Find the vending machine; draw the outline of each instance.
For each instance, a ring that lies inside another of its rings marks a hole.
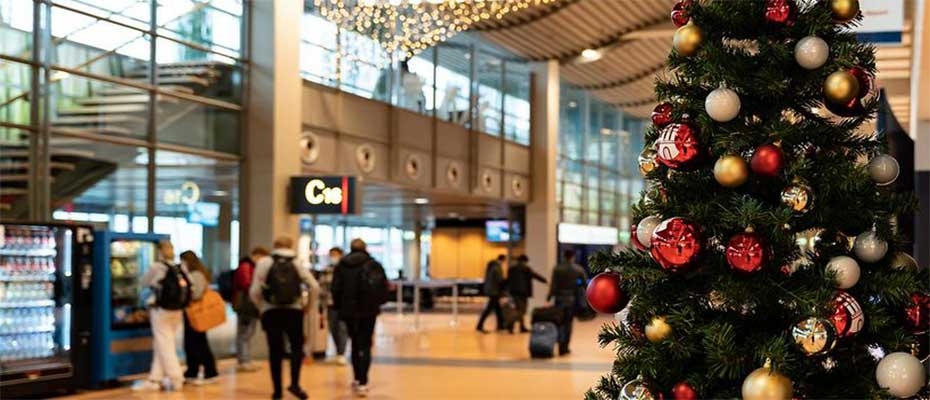
[[[156,259],[158,242],[169,239],[167,235],[120,233],[99,230],[95,234],[95,251],[93,295],[94,303],[92,349],[95,356],[92,363],[92,382],[97,385],[115,380],[120,377],[148,371],[152,358],[152,336],[145,302],[150,290],[142,285],[141,278]]]
[[[43,224],[0,224],[0,392],[4,398],[16,398],[28,395],[33,396],[86,386],[88,379],[86,367],[89,363],[91,298],[93,251],[94,237],[90,226]]]

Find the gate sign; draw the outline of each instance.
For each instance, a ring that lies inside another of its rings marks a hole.
[[[354,214],[356,210],[357,193],[356,188],[356,178],[344,176],[338,177],[304,177],[291,177],[289,192],[290,190],[291,214]]]
[[[904,24],[904,0],[860,0],[860,12],[862,13],[863,19],[860,26],[854,28],[860,41],[882,44],[900,44],[902,41],[902,32]]]

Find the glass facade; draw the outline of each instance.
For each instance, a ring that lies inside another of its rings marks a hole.
[[[121,232],[150,232],[170,234],[179,251],[194,250],[212,267],[220,270],[233,264],[238,257],[238,200],[242,97],[244,74],[245,7],[242,0],[0,0],[0,157],[3,179],[0,195],[0,218],[7,220],[56,220],[93,223],[98,227]]]

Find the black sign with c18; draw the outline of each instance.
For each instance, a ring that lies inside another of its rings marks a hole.
[[[356,210],[356,178],[347,176],[309,177],[303,176],[301,177],[292,177],[290,181],[290,201],[292,214],[354,214]]]

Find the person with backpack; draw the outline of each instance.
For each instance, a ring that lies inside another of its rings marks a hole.
[[[185,383],[203,385],[217,382],[218,376],[216,362],[210,347],[206,332],[201,332],[194,329],[185,313],[183,320],[184,324],[184,334],[183,345],[186,358],[187,369],[184,375]],[[201,299],[209,286],[211,273],[193,251],[185,251],[180,254],[181,263],[189,273],[192,301]],[[199,377],[201,366],[203,370],[203,378]]]
[[[484,323],[491,312],[495,313],[497,330],[505,330],[505,325],[500,302],[504,287],[504,278],[502,268],[502,264],[506,259],[505,254],[501,254],[495,259],[488,262],[485,273],[484,282],[484,293],[488,298],[487,304],[481,314],[478,322],[476,330],[482,333],[488,333],[484,328]]]
[[[368,373],[370,368],[374,329],[381,305],[387,301],[390,282],[389,284],[382,265],[371,257],[367,251],[365,242],[360,239],[353,239],[350,244],[350,253],[341,259],[335,268],[332,285],[332,292],[334,307],[337,311],[340,319],[345,322],[351,342],[351,358],[355,380],[351,385],[357,397],[365,397],[368,393]]]
[[[259,311],[254,302],[250,299],[249,292],[253,279],[256,263],[269,256],[270,252],[266,247],[258,246],[251,250],[250,255],[242,258],[233,276],[233,293],[231,297],[232,306],[237,315],[236,345],[237,367],[237,372],[255,372],[258,368],[251,360],[250,342],[256,331],[259,320]]]
[[[332,291],[332,282],[336,266],[340,261],[344,254],[343,248],[333,247],[328,251],[329,263],[320,273],[321,299],[327,305],[327,321],[330,333],[336,348],[336,354],[333,360],[336,364],[341,365],[347,364],[345,354],[348,337],[348,332],[345,322],[339,319],[338,311],[334,306]]]
[[[287,389],[291,394],[300,399],[307,399],[308,395],[300,386],[300,373],[303,360],[304,336],[303,332],[304,322],[303,300],[304,296],[304,286],[308,287],[312,293],[318,293],[319,285],[308,270],[297,264],[293,240],[289,237],[279,237],[274,242],[271,255],[257,261],[249,292],[251,300],[257,305],[260,311],[262,327],[266,334],[273,390],[272,399],[281,399],[283,395],[281,372],[285,352],[284,341],[286,336],[289,346],[291,382]]]
[[[579,294],[578,288],[586,283],[586,275],[583,269],[574,263],[575,253],[574,249],[566,249],[563,253],[563,261],[555,266],[552,275],[549,294],[547,298],[555,301],[555,307],[563,311],[561,321],[558,327],[559,356],[570,354],[569,346],[576,304],[576,298]]]
[[[543,283],[549,283],[545,278],[531,269],[527,264],[529,258],[525,255],[520,255],[515,264],[509,267],[505,286],[510,295],[513,299],[517,310],[517,319],[521,333],[525,333],[529,332],[524,322],[524,317],[527,313],[528,299],[533,296],[533,285],[532,281],[536,280]],[[507,327],[512,334],[514,331],[514,323]]]
[[[143,287],[151,289],[152,294],[146,300],[149,310],[149,316],[152,332],[153,357],[150,372],[147,380],[137,383],[132,389],[138,391],[163,390],[170,391],[183,389],[184,379],[176,348],[176,334],[182,325],[183,311],[189,304],[192,299],[191,282],[184,265],[174,263],[175,256],[173,244],[169,241],[161,241],[157,248],[157,261],[151,264],[143,276],[141,282]]]

